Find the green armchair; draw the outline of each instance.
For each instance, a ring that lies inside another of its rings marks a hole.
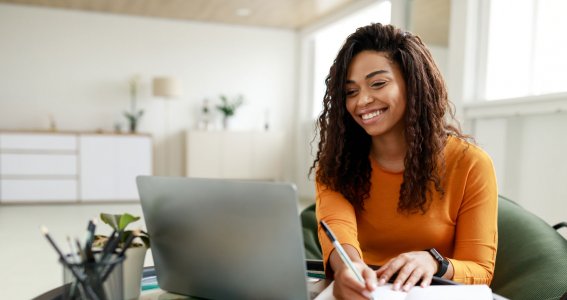
[[[560,299],[567,291],[567,240],[552,227],[538,217],[524,209],[512,201],[500,195],[499,200],[499,242],[494,275],[491,287],[494,292],[511,299]]]
[[[529,299],[567,299],[567,240],[556,231],[563,227],[567,227],[567,223],[560,223],[553,227],[507,198],[499,196],[498,221],[499,237],[495,271],[491,287],[495,293],[514,300]],[[306,259],[322,259],[322,254],[317,233],[317,223],[315,215],[315,203],[303,210],[301,214]]]
[[[307,260],[322,260],[322,252],[320,244],[318,238],[317,226],[317,222],[315,212],[315,204],[312,204],[304,209],[301,213],[300,217],[302,224],[302,228],[304,244],[305,254]]]

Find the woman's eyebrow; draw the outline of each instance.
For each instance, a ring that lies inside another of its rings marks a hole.
[[[389,71],[385,70],[376,70],[378,71],[374,71],[366,75],[365,78],[366,79],[372,78],[374,76],[380,74],[389,73]],[[355,83],[355,81],[350,79],[349,79],[345,82],[348,83]]]
[[[385,73],[389,73],[389,71],[385,70],[379,70],[372,72],[366,75],[365,78],[368,79],[376,75]]]

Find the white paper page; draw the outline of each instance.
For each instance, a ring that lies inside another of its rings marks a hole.
[[[333,292],[334,280],[330,285],[323,290],[314,300],[332,300],[336,299],[333,297]]]
[[[393,290],[391,284],[378,287],[373,293],[374,299],[387,300],[453,300],[457,299],[462,300],[492,300],[492,291],[487,285],[446,285],[430,286],[426,288],[422,288],[418,286],[413,288],[407,293]],[[334,281],[314,299],[317,300],[334,300],[333,291]]]
[[[428,288],[415,287],[410,290],[406,299],[409,300],[452,300],[456,299],[463,300],[492,300],[492,290],[486,285],[438,285],[426,287]]]
[[[396,300],[403,300],[407,298],[407,293],[405,292],[400,291],[396,291],[392,289],[392,284],[386,284],[386,285],[378,287],[372,294],[374,297],[374,299],[378,299],[383,300],[381,299]]]
[[[378,287],[373,293],[374,299],[387,300],[402,300],[406,299],[407,293],[399,291],[393,291],[391,283],[383,286]],[[314,300],[335,300],[333,295],[333,291],[334,281],[329,286],[318,295]]]

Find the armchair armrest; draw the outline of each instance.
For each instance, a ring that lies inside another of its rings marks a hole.
[[[559,230],[560,228],[567,227],[567,222],[561,222],[557,224],[553,226],[552,226],[555,230]]]

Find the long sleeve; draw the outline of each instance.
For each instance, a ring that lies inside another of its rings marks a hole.
[[[454,268],[454,281],[470,284],[490,284],[493,276],[498,241],[497,230],[497,189],[495,173],[490,159],[484,152],[483,155],[477,155],[475,160],[470,164],[469,171],[462,176],[466,176],[466,182],[463,199],[458,212],[455,236],[455,243],[453,256],[449,259]]]
[[[356,248],[362,258],[362,252],[357,237],[357,226],[355,214],[353,206],[339,193],[330,189],[320,183],[316,183],[316,214],[318,222],[323,219],[329,226],[341,244],[349,244]],[[328,275],[330,270],[327,270],[329,257],[334,248],[326,235],[320,225],[318,225],[318,234],[321,245],[325,269]]]

